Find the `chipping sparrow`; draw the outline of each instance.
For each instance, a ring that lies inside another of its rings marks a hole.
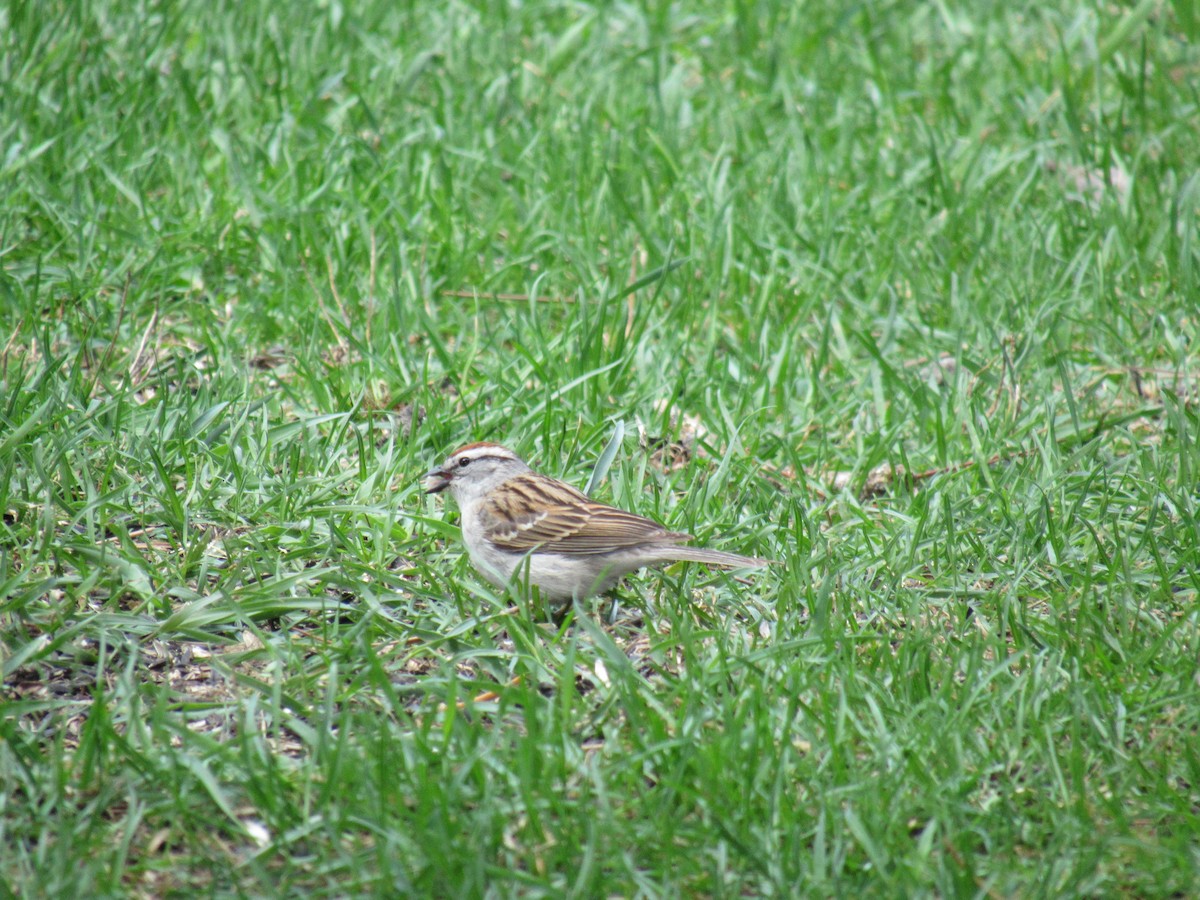
[[[675,561],[691,561],[730,567],[763,567],[771,561],[720,551],[679,545],[692,537],[686,534],[670,532],[652,520],[596,502],[565,483],[537,473],[511,451],[494,443],[481,442],[463,446],[450,455],[442,466],[424,476],[425,493],[436,493],[448,488],[460,509],[462,538],[474,567],[493,584],[504,587],[516,572],[523,572],[528,559],[528,579],[546,600],[580,599],[609,589],[620,577],[641,567]]]

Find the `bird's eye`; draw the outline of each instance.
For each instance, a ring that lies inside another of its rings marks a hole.
[[[458,464],[460,468],[464,468],[471,462],[470,458],[464,458],[466,457],[460,459]]]

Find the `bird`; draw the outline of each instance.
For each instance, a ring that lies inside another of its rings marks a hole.
[[[623,576],[645,566],[655,566],[674,561],[690,561],[731,568],[762,568],[774,561],[683,544],[693,536],[668,530],[653,520],[591,499],[569,484],[537,472],[511,450],[494,442],[476,442],[460,447],[422,478],[427,495],[449,490],[460,511],[462,539],[474,568],[492,584],[503,588],[513,580],[514,573],[523,573],[545,602],[580,600],[607,591]]]

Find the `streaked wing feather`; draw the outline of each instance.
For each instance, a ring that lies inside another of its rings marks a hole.
[[[485,502],[482,511],[487,536],[501,548],[521,552],[541,547],[565,554],[589,554],[650,542],[673,543],[689,539],[688,535],[669,532],[656,522],[613,507],[593,502],[575,488],[531,472],[506,482],[501,502],[494,498]]]

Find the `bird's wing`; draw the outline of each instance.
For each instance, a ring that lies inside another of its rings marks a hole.
[[[689,539],[689,535],[670,532],[654,521],[610,506],[593,502],[580,492],[566,484],[535,473],[528,473],[510,480],[491,498],[484,502],[481,511],[486,536],[501,548],[518,552],[540,549],[567,554],[593,554],[650,542],[670,544]]]

